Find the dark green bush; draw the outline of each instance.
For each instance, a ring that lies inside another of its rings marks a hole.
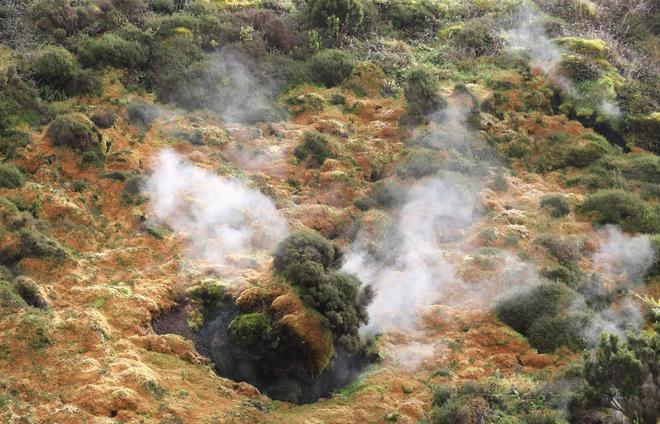
[[[416,1],[410,0],[393,0],[388,3],[384,13],[386,18],[391,22],[394,28],[411,33],[419,32],[427,28],[436,23],[439,12],[438,8],[438,4],[427,0]]]
[[[83,39],[78,53],[81,64],[87,67],[102,67],[109,66],[117,68],[132,69],[140,69],[146,65],[149,55],[148,46],[142,44],[137,41],[127,40],[115,33],[106,33],[98,37],[94,38],[90,37]]]
[[[47,100],[61,100],[73,95],[94,94],[99,94],[101,90],[101,81],[89,71],[81,69],[75,57],[64,48],[55,46],[46,46],[37,53],[31,63],[31,76],[37,83],[43,98]]]
[[[494,35],[494,24],[493,19],[487,16],[477,18],[466,21],[461,29],[457,32],[453,38],[454,44],[459,48],[473,55],[479,56],[497,53],[499,46],[499,40]]]
[[[311,58],[310,65],[312,72],[311,74],[315,82],[321,83],[328,87],[333,87],[339,84],[352,73],[354,65],[354,59],[347,53],[341,50],[333,49],[327,49],[318,53]]]
[[[297,146],[294,151],[294,154],[298,160],[303,161],[309,158],[310,160],[310,165],[316,167],[320,166],[324,163],[326,159],[333,157],[333,154],[329,147],[329,140],[325,135],[314,132],[305,132],[303,139],[303,143]]]
[[[12,130],[10,131],[5,131],[4,134],[0,134],[0,152],[4,157],[6,159],[12,159],[15,157],[17,149],[28,146],[33,139],[29,133],[22,131],[16,131]]]
[[[23,308],[28,306],[23,299],[16,292],[12,284],[6,281],[0,281],[0,313],[5,314],[13,310]]]
[[[43,234],[33,230],[27,229],[20,232],[20,255],[23,257],[52,257],[58,259],[62,259],[66,257],[66,253],[59,243]]]
[[[309,14],[311,22],[318,28],[327,28],[329,18],[334,17],[339,19],[340,32],[347,33],[353,32],[358,29],[363,17],[362,3],[356,0],[308,0],[307,5],[309,9]]]
[[[152,104],[139,101],[132,101],[126,105],[126,111],[129,122],[134,125],[144,128],[150,127],[153,122],[159,117],[160,113],[157,107]]]
[[[40,30],[49,33],[57,29],[63,29],[67,35],[74,34],[78,29],[79,18],[75,8],[73,8],[68,0],[39,0],[33,4],[30,13],[32,19]]]
[[[149,3],[149,7],[153,10],[158,13],[165,14],[173,14],[176,10],[176,6],[173,0],[153,0]]]
[[[623,175],[627,178],[658,184],[660,181],[660,156],[648,154],[641,155],[635,155],[626,162],[623,167]]]
[[[601,70],[597,63],[596,63],[591,59],[583,56],[575,55],[567,55],[562,60],[560,67],[560,72],[572,81],[586,81],[598,79],[601,74]]]
[[[543,282],[529,289],[525,289],[506,296],[498,301],[496,308],[497,315],[500,320],[522,334],[528,335],[530,328],[537,319],[544,316],[555,316],[562,312],[571,308],[580,297],[578,293],[563,284],[555,282]]]
[[[138,204],[142,203],[145,199],[142,195],[142,189],[144,185],[144,178],[141,176],[132,176],[127,179],[126,180],[123,188],[121,193],[121,197],[123,202],[128,205],[133,204]]]
[[[0,163],[0,188],[18,188],[22,186],[25,182],[25,178],[21,171],[13,164],[5,163]]]
[[[274,256],[273,267],[277,273],[304,290],[303,301],[318,310],[326,318],[335,338],[335,342],[350,352],[357,352],[360,348],[359,326],[368,321],[367,306],[373,299],[374,293],[370,286],[361,289],[361,282],[354,276],[331,269],[336,263],[334,246],[316,232],[298,232],[289,236],[279,244]]]
[[[594,222],[601,224],[616,224],[620,225],[622,229],[632,232],[653,233],[660,232],[660,215],[657,207],[652,206],[644,202],[637,196],[631,193],[621,190],[601,190],[589,196],[578,208],[582,213],[594,215]]]
[[[594,133],[588,133],[583,136],[583,139],[588,140],[586,144],[575,146],[571,146],[566,153],[565,161],[565,165],[582,168],[596,162],[607,154],[614,152],[614,149],[604,137]]]
[[[407,104],[407,110],[403,117],[404,122],[413,125],[424,123],[428,121],[426,117],[430,114],[436,112],[440,109],[445,107],[447,103],[445,99],[438,93],[439,89],[438,83],[436,78],[430,70],[424,67],[415,67],[407,75],[404,87],[404,93]]]
[[[312,286],[316,285],[323,274],[333,265],[335,256],[335,250],[332,244],[322,236],[315,232],[297,232],[292,234],[279,243],[274,256],[273,266],[274,270],[286,278],[296,283],[305,286]]]
[[[116,120],[116,115],[113,110],[107,109],[101,109],[103,110],[96,111],[91,117],[92,122],[99,128],[104,129],[111,128],[115,124]]]
[[[565,216],[570,213],[570,204],[566,197],[562,195],[557,194],[555,195],[548,195],[543,197],[540,202],[540,207],[548,212],[552,217],[556,218],[560,218]]]
[[[584,329],[588,326],[589,318],[587,314],[583,313],[570,313],[557,316],[543,316],[534,321],[529,330],[529,340],[531,345],[541,352],[550,352],[562,346],[567,346],[575,350],[583,349],[587,347],[587,343],[584,337]]]
[[[105,144],[99,131],[90,119],[79,113],[68,113],[57,117],[50,123],[47,133],[56,146],[65,146],[79,152],[94,152],[102,157],[105,153]]]

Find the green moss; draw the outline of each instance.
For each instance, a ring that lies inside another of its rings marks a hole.
[[[259,350],[272,345],[276,336],[268,318],[265,314],[261,313],[239,314],[230,324],[228,328],[229,336],[234,343],[246,348],[251,348]]]
[[[587,39],[575,37],[562,37],[554,40],[554,42],[563,48],[579,54],[587,55],[593,58],[605,58],[607,51],[607,45],[604,40],[596,39]]]

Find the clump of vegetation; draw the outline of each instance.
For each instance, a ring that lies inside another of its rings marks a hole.
[[[158,108],[151,104],[139,101],[132,101],[126,107],[126,112],[130,123],[147,129],[157,119],[160,114]]]
[[[14,287],[10,282],[6,281],[0,281],[0,314],[5,314],[18,309],[22,308],[27,307],[26,303],[16,291]]]
[[[327,87],[333,87],[338,85],[352,73],[354,65],[354,60],[349,54],[341,50],[335,49],[326,49],[316,54],[310,61],[310,65],[313,77],[316,82],[324,84]]]
[[[363,17],[362,5],[359,1],[353,0],[310,0],[307,4],[309,9],[310,19],[317,28],[327,28],[333,25],[331,19],[338,19],[338,29],[340,33],[349,33],[355,31],[362,21]],[[333,30],[333,28],[328,29]]]
[[[542,246],[555,258],[563,265],[572,265],[581,255],[580,251],[576,243],[573,241],[554,234],[542,234],[536,238],[534,242]]]
[[[268,317],[263,313],[239,314],[230,324],[228,328],[228,333],[233,342],[243,347],[249,348],[254,352],[254,348],[267,351],[275,344],[277,336],[269,321]]]
[[[47,133],[55,146],[64,146],[84,154],[90,154],[102,161],[105,155],[106,146],[102,136],[92,121],[84,115],[79,113],[68,113],[57,117],[50,123]]]
[[[335,250],[331,243],[316,232],[298,232],[289,236],[278,245],[273,262],[274,271],[305,291],[304,301],[313,306],[323,314],[328,321],[338,344],[351,352],[356,352],[360,346],[360,337],[357,331],[360,325],[366,323],[368,319],[366,308],[373,298],[373,292],[370,286],[360,289],[361,283],[356,277],[332,269],[336,264]]]
[[[294,155],[298,160],[303,161],[309,159],[310,166],[317,167],[321,166],[325,161],[325,160],[334,156],[329,146],[329,140],[325,135],[315,132],[307,131],[303,137],[303,143],[297,146],[294,151]]]
[[[431,424],[446,424],[488,422],[511,422],[548,424],[565,422],[563,413],[554,407],[561,398],[561,393],[537,388],[531,388],[510,387],[500,379],[489,379],[482,382],[465,382],[455,388],[443,385],[434,388],[432,401]]]
[[[7,163],[0,163],[0,188],[18,188],[22,186],[25,182],[25,178],[23,174],[15,165]]]
[[[602,334],[599,345],[593,354],[585,354],[584,376],[586,383],[585,395],[587,402],[606,408],[610,408],[619,412],[632,422],[637,422],[643,424],[656,424],[660,416],[660,388],[658,382],[660,378],[660,370],[658,366],[660,355],[660,337],[656,331],[649,334],[631,335],[622,343],[616,335]]]
[[[103,109],[96,112],[90,117],[93,123],[99,128],[104,129],[111,128],[115,123],[117,118],[115,113],[109,109]]]
[[[548,352],[565,345],[577,349],[584,347],[585,343],[581,332],[584,327],[587,309],[582,296],[574,290],[561,283],[555,282],[543,282],[535,286],[512,294],[500,299],[496,306],[496,312],[499,319],[520,333],[529,337],[532,345],[542,352]]]
[[[100,94],[101,82],[89,71],[81,69],[74,55],[62,47],[48,46],[39,51],[31,64],[31,73],[33,78],[37,83],[41,91],[42,97],[47,100],[61,100],[71,96],[85,94]]]
[[[446,106],[447,102],[439,93],[439,88],[437,80],[435,76],[428,68],[422,67],[415,67],[407,75],[404,87],[404,93],[407,103],[407,109],[405,114],[402,118],[405,123],[413,125],[428,122],[427,116]]]
[[[660,232],[660,214],[657,207],[651,206],[640,199],[637,195],[621,190],[601,190],[591,195],[579,206],[579,210],[583,213],[593,215],[594,222],[602,225],[607,224],[615,224],[620,225],[622,229],[633,232],[652,233]]]
[[[562,195],[557,194],[555,195],[549,195],[542,197],[540,203],[540,207],[548,212],[551,217],[555,218],[560,218],[565,216],[570,213],[570,204],[566,197]]]
[[[79,51],[79,57],[82,64],[87,67],[100,67],[109,66],[117,68],[134,69],[139,69],[144,67],[147,63],[149,55],[147,46],[135,40],[128,40],[115,33],[106,33],[96,38],[86,37],[81,43]]]

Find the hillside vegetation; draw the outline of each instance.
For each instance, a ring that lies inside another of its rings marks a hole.
[[[657,423],[660,415],[660,49],[657,3],[641,0],[0,0],[0,421],[11,423],[555,423]]]

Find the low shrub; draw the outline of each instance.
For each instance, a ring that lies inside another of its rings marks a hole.
[[[0,188],[18,188],[22,186],[25,182],[25,178],[23,174],[15,165],[7,163],[0,163]]]
[[[290,280],[304,286],[312,286],[316,284],[322,274],[334,264],[335,254],[335,250],[332,244],[322,236],[315,232],[297,232],[292,234],[279,243],[274,256],[273,267],[275,271]]]
[[[117,118],[115,113],[109,109],[102,109],[92,114],[91,119],[94,124],[99,128],[104,129],[111,128],[115,123]]]
[[[445,107],[447,103],[445,99],[438,94],[439,88],[438,83],[436,78],[430,70],[424,67],[416,67],[411,70],[406,77],[404,88],[404,93],[407,104],[407,109],[402,119],[404,123],[414,125],[428,122],[427,116],[432,113],[436,112],[440,109]]]
[[[88,67],[103,67],[108,66],[116,68],[131,69],[139,69],[145,66],[147,63],[149,55],[148,46],[142,44],[137,41],[127,40],[114,33],[106,33],[97,38],[88,37],[82,40],[78,53],[79,59],[82,65]]]
[[[343,33],[350,33],[358,29],[363,17],[362,3],[356,0],[310,0],[306,3],[309,10],[309,16],[312,23],[318,28],[324,28],[328,27],[329,18],[335,17],[339,19],[339,30]]]
[[[557,194],[555,195],[549,195],[542,197],[540,203],[540,207],[548,212],[548,214],[554,218],[560,218],[565,216],[569,214],[571,209],[570,204],[566,197],[562,195]]]
[[[385,17],[392,25],[396,29],[408,32],[420,32],[436,23],[439,13],[438,6],[435,2],[427,0],[416,1],[408,0],[394,0],[387,3],[387,7],[384,12]]]
[[[328,87],[333,87],[339,84],[352,73],[354,65],[354,59],[344,51],[335,49],[327,49],[318,53],[310,59],[311,74],[315,82],[321,83]]]
[[[39,232],[30,229],[26,229],[20,232],[20,255],[23,257],[50,257],[58,259],[64,259],[66,256],[66,252],[58,242]]]
[[[335,250],[331,243],[316,232],[298,232],[289,236],[278,245],[272,266],[276,272],[303,290],[303,301],[317,310],[327,319],[328,324],[334,335],[335,342],[350,352],[357,352],[361,346],[358,327],[368,321],[367,306],[373,299],[374,293],[370,286],[362,288],[360,280],[353,276],[333,269],[336,263]]]
[[[522,334],[527,335],[534,322],[539,318],[545,316],[555,316],[562,312],[571,308],[580,297],[578,293],[563,284],[555,282],[543,282],[533,287],[506,296],[499,300],[496,306],[496,312],[499,319],[503,322]]]
[[[92,121],[84,115],[79,113],[69,113],[57,116],[50,124],[47,131],[48,135],[56,146],[64,146],[82,153],[91,152],[102,157],[105,153],[105,144],[100,133]]]
[[[9,282],[5,281],[0,281],[0,314],[5,314],[14,310],[22,308],[27,307],[27,305],[23,299],[16,292],[13,285]]]
[[[151,104],[140,101],[133,101],[128,103],[126,107],[127,118],[131,124],[144,128],[148,128],[160,115],[159,109],[155,106]]]
[[[638,155],[635,155],[626,162],[623,167],[623,174],[626,178],[635,179],[641,181],[657,184],[660,180],[660,156],[648,154],[642,154]]]
[[[32,77],[37,83],[42,97],[47,100],[61,100],[73,95],[92,94],[100,94],[101,88],[101,81],[90,71],[81,69],[75,57],[64,48],[55,46],[46,46],[37,53],[31,63],[30,69]]]
[[[493,19],[487,16],[477,18],[466,21],[460,30],[454,35],[453,40],[456,47],[465,51],[474,56],[479,56],[496,53],[499,48],[499,39],[495,36],[493,30],[494,24]]]
[[[573,241],[554,234],[542,234],[535,239],[534,243],[542,246],[563,265],[571,264],[575,261],[580,258],[581,254],[577,244]]]
[[[584,329],[587,328],[589,321],[588,315],[584,313],[571,313],[555,316],[543,316],[534,321],[529,330],[529,340],[531,345],[541,352],[550,352],[560,347],[565,346],[575,350],[583,349],[587,347],[587,342],[584,336]]]
[[[587,197],[586,199],[579,207],[580,212],[587,214],[593,214],[594,222],[602,225],[607,224],[616,224],[626,231],[648,233],[655,233],[660,232],[660,214],[657,207],[652,206],[646,203],[634,194],[621,190],[601,190]]]
[[[334,156],[329,146],[329,140],[325,135],[314,132],[306,132],[303,138],[303,142],[294,149],[294,154],[297,159],[301,161],[307,160],[309,158],[311,166],[317,167],[322,165],[326,159],[331,158]]]

